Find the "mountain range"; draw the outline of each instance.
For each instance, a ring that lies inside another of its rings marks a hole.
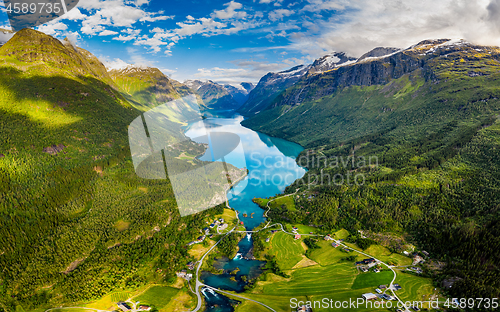
[[[254,87],[252,83],[244,82],[235,87],[229,84],[223,85],[217,83],[210,80],[206,81],[194,80],[188,80],[183,83],[200,96],[206,107],[210,110],[236,110],[247,101],[249,93],[253,90]]]
[[[313,63],[321,65],[319,70],[295,68],[298,77],[288,84],[268,82],[271,76],[283,77],[284,73],[268,74],[253,91],[264,89],[273,92],[270,100],[260,100],[244,106],[247,117],[241,124],[269,135],[294,141],[306,147],[299,160],[309,168],[304,179],[291,185],[286,192],[292,193],[307,181],[315,181],[308,189],[319,195],[315,203],[294,211],[280,210],[269,214],[275,220],[294,220],[303,224],[319,224],[332,228],[348,228],[355,232],[361,229],[379,233],[407,233],[412,241],[437,257],[447,262],[446,266],[433,272],[436,285],[446,286],[445,293],[452,297],[497,297],[500,293],[500,258],[496,252],[500,247],[500,128],[500,47],[482,46],[460,40],[438,39],[422,41],[405,49],[377,48],[356,60],[350,59],[340,63],[328,56]],[[362,176],[362,183],[340,183],[350,175]],[[339,165],[338,159],[352,159],[352,163]],[[365,164],[366,159],[377,159],[373,163]],[[339,217],[330,217],[333,210]],[[444,280],[454,281],[448,285]]]
[[[338,51],[322,57],[312,63],[265,75],[255,87],[247,82],[240,86],[222,85],[212,81],[175,81],[154,68],[133,66],[109,70],[90,52],[75,46],[68,40],[60,41],[37,31],[25,29],[18,32],[0,48],[0,131],[3,139],[0,143],[0,268],[0,311],[15,311],[18,305],[28,310],[94,300],[118,288],[140,287],[147,282],[171,280],[190,257],[183,246],[199,234],[197,229],[205,227],[200,216],[180,218],[169,180],[142,180],[135,175],[128,150],[127,126],[141,113],[170,100],[193,94],[203,100],[203,111],[234,110],[247,117],[242,124],[258,131],[297,142],[307,148],[302,156],[310,157],[378,157],[377,167],[309,168],[308,175],[358,173],[366,173],[367,184],[360,186],[317,186],[318,198],[338,197],[339,218],[326,225],[321,205],[282,213],[281,217],[290,220],[303,218],[304,224],[324,223],[327,228],[346,228],[355,232],[362,227],[378,232],[409,232],[415,241],[443,259],[453,259],[440,276],[458,280],[454,295],[475,295],[483,297],[498,295],[499,250],[500,126],[497,117],[500,113],[500,49],[449,39],[422,41],[408,48],[377,48],[356,59]],[[178,120],[178,133],[187,120]],[[196,114],[189,106],[178,108]],[[293,184],[288,191],[301,186]]]

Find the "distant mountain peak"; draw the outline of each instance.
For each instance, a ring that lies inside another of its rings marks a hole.
[[[400,48],[390,47],[377,47],[362,55],[358,60],[359,61],[360,61],[371,58],[376,58],[388,56],[398,52],[402,50]]]
[[[345,52],[334,52],[317,59],[316,59],[310,67],[308,74],[312,74],[319,73],[334,69],[339,66],[344,65],[350,64],[356,62],[356,58],[348,56]]]

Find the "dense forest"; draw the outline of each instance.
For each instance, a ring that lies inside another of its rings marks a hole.
[[[448,292],[455,297],[500,297],[500,196],[500,125],[498,118],[500,111],[500,74],[499,49],[495,47],[481,47],[468,44],[444,45],[431,41],[425,41],[393,55],[314,75],[304,76],[299,82],[282,93],[270,108],[242,122],[253,129],[300,143],[307,148],[296,161],[308,169],[307,175],[287,188],[286,193],[293,193],[298,187],[305,196],[294,196],[296,210],[289,210],[284,206],[272,208],[268,214],[273,220],[317,226],[326,231],[344,228],[352,233],[352,240],[361,246],[367,246],[372,242],[356,237],[359,229],[380,233],[387,232],[403,236],[436,258],[446,262],[447,266],[435,276],[437,286],[445,279],[455,281]]]
[[[471,128],[464,128],[456,135],[464,141],[445,142],[455,148],[442,148],[439,131],[418,142],[409,143],[408,148],[396,147],[397,151],[384,145],[384,133],[360,140],[353,141],[337,146],[323,147],[319,150],[304,151],[304,155],[313,163],[313,157],[319,166],[310,169],[306,176],[288,188],[289,193],[300,187],[312,196],[299,196],[295,200],[296,211],[287,210],[285,206],[272,209],[268,215],[274,220],[320,226],[324,231],[346,228],[353,234],[364,228],[376,232],[409,233],[411,238],[418,246],[430,252],[432,256],[446,261],[448,265],[436,279],[454,278],[456,282],[447,292],[456,297],[498,297],[500,293],[500,258],[497,251],[500,247],[500,217],[499,213],[500,199],[498,191],[500,184],[500,122],[490,120],[489,126],[479,121],[471,136]],[[359,185],[327,185],[306,185],[310,175],[343,174],[348,173],[363,173],[367,182]],[[363,145],[356,150],[356,161],[350,161],[347,166],[323,166],[335,162],[334,154],[348,156],[349,147]],[[380,160],[377,166],[367,168],[360,160],[373,154],[378,155]],[[370,245],[370,240],[357,238],[353,240],[363,249]],[[404,158],[392,156],[403,151],[407,153]],[[422,159],[435,159],[435,161],[422,161]]]
[[[187,252],[185,245],[200,235],[204,218],[220,210],[214,209],[202,212],[195,217],[189,216],[181,219],[169,180],[144,180],[136,175],[128,147],[127,126],[142,113],[113,81],[102,64],[90,53],[36,31],[27,29],[18,32],[11,40],[0,48],[0,132],[2,136],[0,143],[0,311],[6,312],[80,304],[97,299],[114,290],[132,290],[151,282],[166,284],[174,280],[175,273],[193,259]],[[155,88],[158,98],[179,97],[168,88]],[[146,90],[160,80],[164,82],[167,77],[155,77],[149,81],[135,81]]]

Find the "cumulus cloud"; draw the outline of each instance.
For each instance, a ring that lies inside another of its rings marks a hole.
[[[119,58],[116,58],[112,60],[108,60],[107,58],[103,57],[100,58],[101,61],[105,66],[108,70],[117,69],[123,69],[132,64],[130,64],[124,61]]]
[[[59,32],[57,31],[62,31],[68,29],[68,27],[65,23],[53,21],[46,24],[42,25],[38,27],[38,30],[48,35],[55,35]]]
[[[99,32],[99,36],[106,36],[118,34],[118,32],[109,30],[106,30],[102,31],[100,34]]]
[[[383,0],[378,1],[360,0],[348,2],[341,0],[331,0],[325,1],[309,0],[310,5],[303,8],[315,11],[327,8],[340,11],[333,15],[326,21],[315,23],[318,27],[314,32],[295,33],[292,39],[294,48],[301,51],[318,56],[328,51],[345,51],[356,57],[377,46],[392,46],[405,48],[424,39],[447,38],[462,38],[475,43],[490,45],[500,45],[499,27],[500,23],[500,0],[479,0],[474,2],[461,0],[435,0],[405,1]]]
[[[226,68],[217,67],[207,68],[199,68],[194,76],[195,78],[203,80],[211,80],[220,83],[236,84],[243,81],[256,83],[265,75],[270,72],[276,72],[285,70],[297,65],[305,64],[306,59],[291,58],[280,62],[269,62],[249,60],[237,60],[232,62],[234,67]]]
[[[212,16],[220,19],[223,20],[235,18],[243,18],[245,17],[247,13],[243,11],[236,11],[242,8],[243,6],[242,4],[234,1],[230,2],[225,4],[226,8],[227,9],[221,10],[216,10],[212,15]]]
[[[283,18],[291,15],[294,14],[294,11],[286,9],[278,9],[273,11],[268,14],[270,20],[273,21],[279,20],[283,19]]]

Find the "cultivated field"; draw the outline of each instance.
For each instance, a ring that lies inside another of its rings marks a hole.
[[[301,244],[301,240],[296,240],[290,235],[286,234],[282,232],[278,232],[274,234],[271,240],[271,247],[269,251],[269,254],[275,255],[278,261],[279,265],[282,270],[291,269],[295,265],[302,259],[302,255],[305,251]]]

